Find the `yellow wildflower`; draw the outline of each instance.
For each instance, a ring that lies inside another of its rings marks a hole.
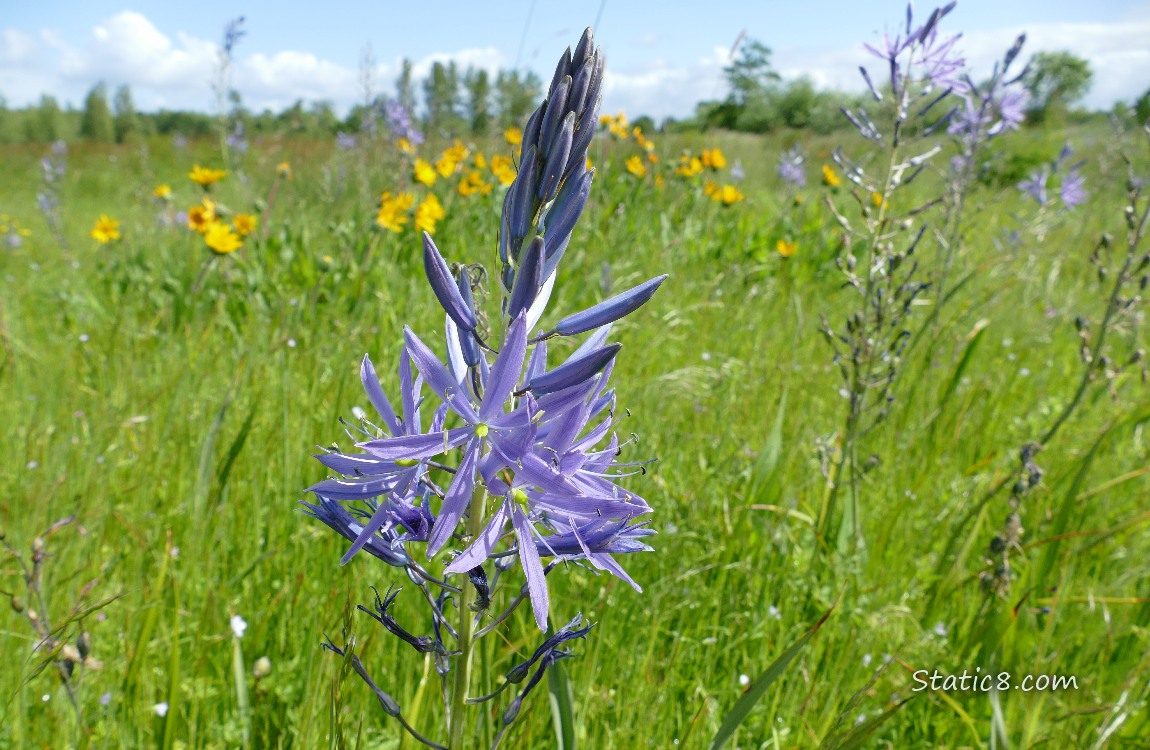
[[[236,232],[241,236],[245,237],[255,231],[258,225],[258,217],[250,214],[242,213],[234,215],[232,224]]]
[[[90,233],[91,237],[101,244],[106,244],[111,241],[121,239],[121,234],[119,230],[120,224],[118,221],[102,213]]]
[[[456,139],[451,147],[445,149],[443,156],[457,163],[465,161],[470,153],[469,149],[460,140]]]
[[[633,128],[632,133],[637,144],[646,151],[652,151],[654,148],[654,143],[645,137],[641,129],[637,126]]]
[[[414,224],[416,229],[420,231],[425,231],[429,234],[434,234],[437,222],[445,217],[445,211],[442,205],[436,196],[432,194],[422,201],[416,210]]]
[[[508,144],[513,145],[522,145],[523,131],[519,128],[515,126],[510,126],[503,133],[504,137]]]
[[[215,207],[215,203],[205,196],[201,203],[189,209],[187,219],[189,228],[193,229],[201,233],[205,233],[217,220]]]
[[[381,227],[397,233],[402,231],[409,218],[406,213],[414,203],[414,196],[406,192],[402,192],[394,196],[389,192],[384,192],[381,197],[381,206],[376,221]]]
[[[649,152],[645,155],[648,161],[653,164],[658,163],[660,159],[657,153]]]
[[[172,196],[172,191],[171,186],[165,183],[158,186],[154,189],[153,194],[156,198],[163,200],[170,200]]]
[[[655,187],[661,187],[664,183],[664,178],[662,174],[656,174],[654,181]]]
[[[714,192],[711,196],[712,200],[720,202],[727,206],[744,200],[745,196],[736,188],[730,184],[726,184]]]
[[[872,192],[871,199],[873,206],[877,208],[885,208],[889,205],[889,201],[886,201],[880,192]]]
[[[415,148],[409,139],[401,137],[397,140],[396,146],[399,151],[406,154],[415,154]]]
[[[621,140],[627,140],[631,132],[631,126],[623,112],[619,112],[615,117],[607,116],[606,121],[600,120],[608,126],[610,133]]]
[[[824,184],[830,187],[837,187],[842,184],[842,180],[834,169],[828,164],[824,164],[822,167],[822,175]]]
[[[456,170],[458,163],[456,160],[450,158],[445,152],[435,164],[435,168],[439,175],[445,178],[450,177]]]
[[[435,169],[430,163],[423,159],[417,157],[414,166],[414,177],[416,181],[428,186],[433,186],[437,178]]]
[[[709,179],[704,181],[703,188],[704,194],[709,197],[714,197],[715,193],[719,190],[717,183]]]
[[[485,194],[491,193],[492,185],[483,180],[481,173],[478,171],[470,171],[460,183],[458,187],[458,192],[464,196],[469,196],[476,193]]]
[[[494,155],[490,161],[490,172],[497,178],[501,185],[510,185],[514,181],[516,174],[512,160],[508,157],[500,155]]]
[[[700,155],[701,161],[704,167],[715,170],[724,169],[727,165],[727,160],[718,147],[702,151]]]
[[[477,152],[474,158],[473,164],[476,169],[485,169],[487,166],[487,162],[482,152]]]
[[[680,165],[676,170],[676,174],[685,177],[691,177],[700,174],[704,168],[700,157],[693,157],[687,152],[680,157]]]
[[[797,249],[797,242],[780,239],[776,243],[776,248],[779,255],[784,258],[788,258],[792,256]]]
[[[626,170],[638,178],[642,178],[646,176],[647,170],[646,166],[641,158],[637,155],[632,155],[626,162]]]
[[[205,188],[223,179],[228,173],[224,170],[220,170],[202,167],[196,164],[188,175],[190,179]]]
[[[289,162],[284,161],[278,164],[276,168],[277,176],[289,179],[293,178],[292,168]]]
[[[206,232],[204,238],[208,247],[217,254],[228,254],[237,250],[243,246],[243,240],[229,226],[216,221]]]

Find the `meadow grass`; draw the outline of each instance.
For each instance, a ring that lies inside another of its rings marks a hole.
[[[1150,579],[1143,426],[1150,417],[1150,397],[1131,372],[1110,391],[1100,383],[1039,459],[1047,478],[1023,506],[1024,548],[1013,557],[1023,577],[1051,550],[1056,587],[1014,588],[1004,600],[987,596],[979,584],[985,550],[1008,511],[1005,493],[986,493],[1017,469],[1017,448],[1042,433],[1071,395],[1080,373],[1073,317],[1099,313],[1104,296],[1086,259],[1102,231],[1123,238],[1121,148],[1146,167],[1144,143],[1087,128],[1014,134],[1007,149],[1016,159],[1053,158],[1068,135],[1088,161],[1090,202],[1056,221],[1041,241],[1025,231],[1013,245],[1002,237],[1034,212],[1008,181],[978,188],[956,278],[967,277],[939,318],[937,344],[910,349],[891,416],[864,444],[879,459],[864,477],[862,554],[820,553],[812,526],[826,489],[816,443],[833,443],[844,409],[817,315],[841,316],[852,302],[833,263],[842,242],[815,183],[794,200],[773,173],[779,151],[799,140],[813,181],[834,142],[798,134],[765,138],[725,134],[660,137],[657,151],[672,163],[682,148],[719,147],[747,171],[745,201],[725,208],[706,198],[698,182],[637,180],[623,169],[626,147],[596,141],[590,155],[601,170],[566,259],[551,310],[572,312],[658,273],[671,274],[660,294],[619,327],[618,402],[629,411],[618,431],[639,436],[638,453],[660,461],[628,484],[655,507],[656,551],[626,561],[644,593],[578,567],[550,577],[553,619],[564,622],[579,610],[598,626],[564,666],[573,686],[582,747],[704,747],[744,686],[833,605],[828,621],[739,732],[740,747],[834,747],[851,729],[900,705],[862,746],[959,748],[1014,747],[1136,747],[1147,735]],[[44,595],[57,622],[75,605],[118,597],[82,620],[103,668],[78,675],[83,729],[26,620],[7,607],[0,624],[0,747],[410,748],[367,689],[318,644],[354,636],[367,667],[422,732],[443,725],[440,688],[432,666],[353,608],[398,577],[365,555],[339,568],[345,544],[298,510],[304,488],[326,476],[309,454],[339,434],[338,418],[365,404],[356,374],[368,351],[390,389],[403,324],[436,342],[444,320],[423,278],[416,233],[391,234],[372,226],[379,193],[410,179],[383,145],[341,153],[325,142],[270,140],[254,145],[215,192],[221,204],[262,214],[277,162],[293,165],[264,223],[240,253],[211,261],[199,234],[157,223],[156,183],[173,184],[178,210],[199,199],[185,175],[195,162],[220,166],[217,143],[194,143],[184,152],[160,138],[130,147],[72,147],[60,204],[69,250],[57,247],[36,207],[41,149],[4,147],[0,208],[33,231],[20,248],[0,250],[0,481],[0,520],[7,542],[24,551],[44,528],[71,514],[78,521],[47,538]],[[434,236],[450,261],[493,263],[501,195],[463,197],[439,185],[447,215]],[[976,669],[1075,676],[1077,690],[996,694],[914,690],[913,671]],[[545,696],[538,694],[508,738],[509,747],[548,747],[554,743]],[[481,647],[480,660],[533,650],[538,632],[521,616]],[[123,240],[99,247],[86,234],[101,212],[122,221]],[[0,589],[27,599],[16,563],[0,566]],[[397,617],[420,631],[417,606],[401,597]],[[774,251],[784,234],[799,242],[790,259]],[[268,656],[271,673],[256,681],[251,665]],[[234,613],[249,624],[241,640],[228,627]],[[1117,334],[1140,345],[1140,325]],[[1049,540],[1064,507],[1070,523]]]

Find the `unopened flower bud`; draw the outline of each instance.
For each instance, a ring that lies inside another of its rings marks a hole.
[[[78,636],[76,646],[82,658],[87,658],[91,651],[91,635],[86,631],[82,631]]]
[[[272,666],[270,659],[266,656],[262,656],[257,659],[253,665],[252,672],[255,679],[258,680],[265,678],[270,674]]]
[[[32,540],[31,548],[34,554],[42,554],[45,550],[46,546],[45,543],[41,537],[37,536]]]
[[[17,613],[21,613],[24,611],[25,607],[23,600],[18,597],[12,596],[10,601],[12,609]]]

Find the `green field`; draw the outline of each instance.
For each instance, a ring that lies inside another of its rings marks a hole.
[[[897,376],[888,417],[857,443],[866,466],[850,496],[858,533],[844,543],[816,533],[847,412],[841,381],[819,327],[821,313],[836,327],[859,304],[835,263],[848,250],[827,201],[852,217],[871,199],[818,181],[835,145],[866,153],[858,136],[652,135],[660,161],[638,179],[624,165],[641,148],[603,134],[589,152],[598,172],[550,304],[553,321],[663,272],[671,276],[653,300],[616,327],[620,436],[638,435],[626,457],[659,459],[625,484],[652,504],[655,551],[621,561],[645,592],[574,565],[549,576],[553,621],[581,613],[597,626],[562,665],[571,681],[582,748],[705,747],[746,685],[833,606],[830,617],[740,728],[732,747],[1145,748],[1150,731],[1150,515],[1147,502],[1149,396],[1136,364],[1118,369],[1145,341],[1141,300],[1107,333],[1114,373],[1090,379],[1077,406],[1035,459],[1045,473],[1019,507],[1023,532],[1009,553],[1014,575],[998,595],[980,583],[1019,471],[1019,448],[1043,436],[1074,397],[1084,371],[1074,319],[1083,315],[1096,332],[1126,249],[1124,153],[1147,176],[1145,137],[1094,125],[1002,135],[993,171],[969,194],[944,306],[931,288],[912,307],[905,326],[914,334]],[[30,600],[17,559],[2,557],[0,591],[21,601],[0,616],[0,748],[129,747],[412,748],[366,687],[319,643],[355,637],[360,658],[419,730],[440,737],[444,710],[432,665],[354,608],[404,576],[363,554],[341,569],[345,542],[299,511],[305,488],[327,475],[310,454],[344,436],[338,419],[369,405],[358,383],[359,360],[369,352],[390,394],[405,323],[442,353],[443,314],[424,279],[418,233],[382,230],[374,221],[383,191],[437,194],[445,210],[434,237],[449,261],[494,265],[502,191],[461,196],[458,175],[413,187],[410,166],[385,140],[342,151],[329,142],[268,138],[225,165],[218,142],[153,139],[126,146],[71,145],[59,189],[59,237],[36,206],[46,146],[1,147],[0,210],[11,235],[26,227],[20,246],[0,248],[0,524],[5,541],[31,564],[33,540],[62,518],[76,519],[42,538],[43,602]],[[203,192],[185,176],[196,163],[230,170],[211,191],[220,206],[262,218],[239,252],[215,257],[195,231],[159,220],[195,205]],[[1073,210],[1039,210],[1014,187],[1031,167],[1055,158],[1067,138],[1084,160],[1089,201]],[[1075,677],[1076,690],[916,690],[915,671],[961,672]],[[103,668],[76,667],[72,680],[82,725],[55,666],[60,654],[37,649],[30,608],[73,640],[82,626]],[[674,174],[681,153],[716,147],[745,170],[744,199],[728,207],[707,197],[703,181],[731,182],[725,170],[687,178]],[[540,637],[524,609],[477,653],[481,666],[531,654]],[[530,697],[505,747],[554,747],[554,733],[545,685]],[[791,192],[774,173],[780,152],[796,142],[807,156],[808,187]],[[905,213],[942,190],[930,173],[891,198],[891,214]],[[925,282],[940,273],[943,251],[930,230],[915,253]],[[413,587],[399,600],[398,619],[423,633],[425,616]],[[122,238],[102,245],[88,235],[101,213],[119,220]],[[499,136],[469,144],[472,154],[512,154]],[[1104,232],[1113,238],[1099,259],[1111,269],[1103,280],[1089,259]],[[856,745],[840,744],[845,734],[893,711]],[[941,207],[915,215],[914,226],[944,227]],[[234,614],[249,624],[240,640],[228,625]],[[152,195],[162,182],[173,187],[170,204]],[[258,658],[270,658],[270,675],[252,676]],[[777,252],[780,239],[797,245],[789,258]],[[429,160],[450,143],[421,146]],[[499,708],[480,731],[493,736]]]

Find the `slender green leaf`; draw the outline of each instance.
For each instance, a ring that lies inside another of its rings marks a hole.
[[[573,750],[576,746],[576,731],[572,691],[569,679],[566,675],[562,663],[555,663],[547,670],[551,711],[556,739],[556,745],[559,750]]]

